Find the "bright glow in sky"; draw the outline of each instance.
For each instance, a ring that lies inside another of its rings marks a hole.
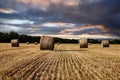
[[[1,23],[10,24],[34,24],[34,22],[32,21],[26,20],[14,19],[1,19],[0,17],[0,21]]]

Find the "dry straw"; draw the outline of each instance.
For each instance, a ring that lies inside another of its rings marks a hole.
[[[88,48],[88,43],[87,39],[81,39],[79,40],[80,48]]]
[[[43,50],[54,50],[54,38],[52,37],[46,36],[42,36],[40,40],[40,49]]]
[[[101,43],[102,47],[109,47],[109,40],[102,40]]]
[[[11,42],[11,46],[14,47],[19,47],[19,40],[17,39],[12,39]]]

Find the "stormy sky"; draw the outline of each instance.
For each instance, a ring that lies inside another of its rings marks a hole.
[[[119,38],[120,36],[120,0],[0,0],[0,32],[7,32],[14,31],[20,34],[25,34],[35,36],[47,35],[52,36],[66,38],[86,38],[84,37],[91,38]]]

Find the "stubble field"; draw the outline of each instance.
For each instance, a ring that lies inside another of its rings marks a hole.
[[[0,43],[0,80],[120,80],[120,45],[110,45],[110,48],[102,48],[100,44],[93,44],[89,45],[89,48],[84,49],[80,49],[78,44],[65,44],[55,45],[54,51],[46,50],[41,50],[39,49],[39,45],[29,44],[30,45],[24,44],[20,44],[20,47],[16,48],[11,47],[10,44],[11,43]]]

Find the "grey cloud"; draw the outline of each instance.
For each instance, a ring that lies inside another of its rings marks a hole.
[[[8,18],[23,18],[34,21],[35,23],[33,24],[38,25],[42,23],[49,22],[57,22],[59,21],[68,23],[71,22],[76,24],[77,25],[82,24],[86,24],[97,25],[101,24],[105,25],[108,30],[109,28],[109,32],[107,33],[113,34],[119,36],[120,36],[120,26],[119,28],[120,22],[120,0],[79,0],[79,5],[73,6],[69,6],[65,5],[64,6],[62,2],[58,4],[53,3],[51,2],[49,6],[49,7],[46,8],[46,10],[42,10],[38,4],[38,7],[31,6],[31,4],[30,3],[26,4],[18,2],[14,0],[1,0],[0,4],[7,3],[7,4],[0,6],[1,7],[5,7],[14,9],[19,11],[19,13],[17,14],[5,14],[0,13],[0,18],[1,17]],[[36,30],[39,32],[39,30],[40,30],[46,33],[58,33],[63,28],[45,28],[47,27],[40,29]],[[80,32],[76,32],[73,34],[89,33],[89,31],[85,30],[87,31]],[[98,32],[101,34],[103,34],[100,31]],[[30,26],[24,25],[22,26],[26,26],[28,27]],[[81,26],[77,26],[75,27],[79,27]],[[43,19],[38,19],[41,18]],[[2,14],[2,17],[1,15]]]

